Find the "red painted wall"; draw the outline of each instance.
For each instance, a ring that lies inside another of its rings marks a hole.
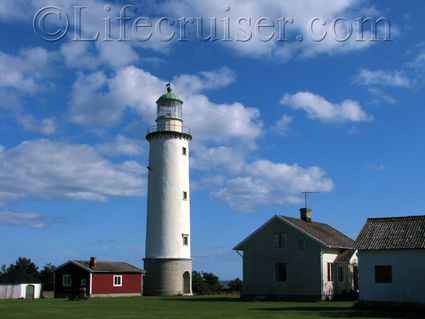
[[[92,273],[92,294],[103,294],[126,293],[142,293],[142,274],[108,274]],[[113,287],[113,275],[122,275],[122,287]]]

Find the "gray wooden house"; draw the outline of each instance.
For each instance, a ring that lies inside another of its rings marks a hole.
[[[353,248],[353,240],[327,224],[311,221],[311,209],[300,209],[301,214],[300,218],[296,218],[279,215],[274,216],[232,249],[243,252],[243,286],[242,293],[243,297],[262,296],[304,300],[305,299],[332,299],[336,296],[356,290],[357,260],[356,254]]]

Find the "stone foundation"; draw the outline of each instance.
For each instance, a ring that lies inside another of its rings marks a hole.
[[[192,259],[176,259],[162,258],[156,259],[144,258],[144,269],[146,270],[146,274],[144,280],[143,295],[153,295],[168,296],[186,294],[192,294]]]

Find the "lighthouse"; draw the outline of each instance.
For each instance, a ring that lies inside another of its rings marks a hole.
[[[144,263],[146,274],[144,282],[144,295],[167,295],[192,294],[192,271],[190,225],[189,155],[189,143],[192,138],[190,131],[183,127],[182,110],[183,101],[173,92],[171,86],[167,84],[167,92],[156,101],[157,107],[156,125],[149,127],[146,137],[149,143],[148,184],[146,244]]]

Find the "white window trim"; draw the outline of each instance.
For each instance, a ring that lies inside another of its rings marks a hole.
[[[122,287],[122,275],[114,275],[113,278],[113,286],[116,287]],[[119,284],[116,284],[115,281],[116,278],[120,278],[119,280]]]
[[[72,285],[72,278],[70,274],[64,274],[62,277],[62,286],[65,287],[71,287]],[[69,278],[70,279],[66,282],[65,278]]]

